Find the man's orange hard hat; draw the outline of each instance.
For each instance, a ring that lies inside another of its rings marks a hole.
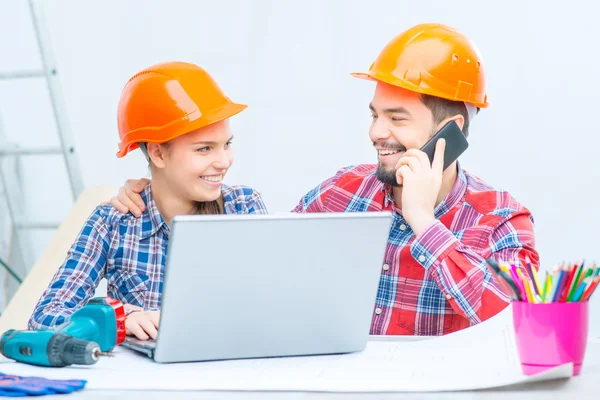
[[[366,73],[352,73],[355,77],[383,82],[412,91],[446,99],[468,103],[483,109],[488,106],[485,88],[485,77],[483,60],[477,47],[470,39],[455,29],[441,24],[428,23],[417,25],[399,34],[386,45]]]

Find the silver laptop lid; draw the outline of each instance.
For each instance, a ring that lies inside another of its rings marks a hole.
[[[161,362],[174,362],[279,356],[343,353],[363,350],[367,340],[392,217],[390,212],[369,213],[183,216],[174,218],[169,244],[159,332],[154,360]]]

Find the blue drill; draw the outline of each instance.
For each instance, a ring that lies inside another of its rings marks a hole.
[[[35,365],[61,367],[74,364],[89,365],[96,363],[101,356],[110,355],[110,351],[124,341],[126,332],[123,306],[119,301],[109,298],[93,298],[66,321],[55,329],[27,331],[11,330],[4,333],[0,339],[0,353],[6,357],[21,362]]]

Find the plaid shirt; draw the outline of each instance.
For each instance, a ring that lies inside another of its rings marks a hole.
[[[143,307],[148,310],[160,309],[164,274],[170,228],[159,213],[151,192],[149,184],[141,194],[147,208],[139,219],[130,214],[122,214],[109,205],[97,207],[91,215],[70,250],[64,263],[57,272],[48,288],[41,297],[29,322],[30,329],[39,329],[58,325],[90,299],[102,278],[107,278],[108,295],[125,303]],[[238,186],[230,187],[223,185],[224,206],[225,214],[266,214],[267,210],[259,193],[250,188]]]
[[[392,211],[393,219],[381,271],[381,276],[371,326],[371,335],[443,335],[474,325],[494,315],[507,306],[508,300],[487,268],[485,260],[490,257],[524,263],[526,255],[537,268],[539,258],[534,246],[533,220],[529,211],[516,201],[506,192],[497,190],[460,168],[456,182],[448,195],[435,209],[436,222],[417,238],[393,200],[391,186],[382,184],[375,176],[376,165],[362,165],[343,169],[305,195],[294,211],[299,212],[339,212]]]

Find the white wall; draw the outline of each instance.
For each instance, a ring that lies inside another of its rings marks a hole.
[[[600,214],[597,204],[599,170],[595,161],[600,140],[596,123],[600,77],[596,70],[600,61],[595,38],[600,38],[599,5],[588,0],[558,1],[405,1],[339,0],[271,1],[113,0],[97,1],[58,0],[44,2],[65,96],[86,184],[121,184],[125,178],[145,176],[146,165],[139,153],[117,160],[116,107],[122,86],[133,73],[155,62],[178,59],[200,64],[210,71],[234,100],[250,104],[248,110],[233,119],[237,162],[228,176],[229,183],[243,183],[261,190],[271,211],[291,210],[302,194],[346,164],[376,161],[367,136],[372,83],[351,78],[349,72],[367,69],[380,49],[398,32],[420,22],[437,21],[453,25],[468,34],[479,46],[487,65],[490,108],[483,111],[471,126],[471,147],[462,159],[463,166],[490,182],[509,191],[533,211],[537,223],[536,236],[544,268],[557,262],[581,258],[600,260],[597,230]],[[44,102],[44,89],[31,81],[17,85],[0,84],[0,105],[6,124],[18,132],[14,138],[22,143],[48,144],[53,140],[52,118]],[[32,34],[26,18],[24,2],[0,0],[0,69],[37,66]],[[62,176],[57,163],[38,163],[26,170],[32,215],[49,219],[60,218],[69,207],[65,178],[62,187],[41,176],[41,171]],[[41,253],[46,235],[40,234],[36,244]],[[595,307],[600,306],[600,294],[595,299]],[[595,327],[600,336],[600,316]]]

